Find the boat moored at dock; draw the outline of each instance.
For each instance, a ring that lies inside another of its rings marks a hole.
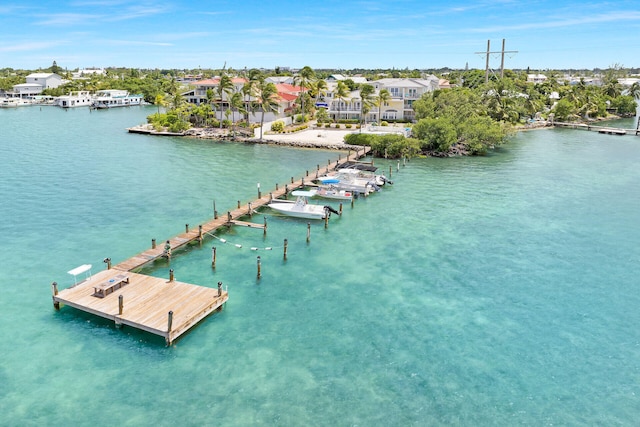
[[[101,109],[142,105],[143,99],[143,94],[129,94],[129,92],[125,90],[116,90],[112,89],[110,90],[104,90],[97,92],[94,100],[91,105],[92,108]]]

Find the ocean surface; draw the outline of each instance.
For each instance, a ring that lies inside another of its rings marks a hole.
[[[163,339],[66,307],[54,311],[51,299],[51,282],[67,288],[74,280],[65,272],[84,263],[92,264],[94,273],[105,268],[104,257],[116,263],[148,248],[155,237],[159,242],[213,218],[213,202],[221,213],[257,196],[257,182],[264,193],[337,158],[338,152],[128,134],[124,128],[142,123],[153,107],[97,111],[30,107],[0,110],[0,333],[0,424],[10,426],[179,426],[515,426],[634,426],[640,418],[640,138],[566,129],[539,130],[517,134],[507,145],[485,157],[376,162],[387,175],[391,166],[394,185],[345,207],[342,217],[332,216],[328,228],[314,222],[308,243],[306,221],[278,217],[265,210],[251,219],[259,223],[266,215],[269,232],[237,227],[208,240],[176,253],[171,263],[178,281],[213,287],[221,280],[231,296],[223,311],[213,314],[168,348]],[[167,262],[158,262],[144,272],[168,278]],[[217,246],[217,269],[211,269],[211,247]],[[283,239],[289,239],[288,260],[282,258]],[[262,278],[256,279],[257,256],[261,256]],[[633,119],[616,123],[631,129]]]

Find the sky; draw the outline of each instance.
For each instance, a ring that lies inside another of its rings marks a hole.
[[[451,1],[403,0],[323,1],[245,0],[241,1],[123,0],[3,0],[0,4],[0,68],[33,69],[50,67],[54,61],[63,68],[118,67],[174,69],[264,68],[287,67],[297,69],[307,65],[315,69],[392,69],[485,68],[488,40],[490,45],[489,64],[492,69],[500,69],[502,43],[505,39],[505,68],[538,70],[555,69],[587,69],[617,67],[640,67],[640,5],[638,1],[508,0]]]

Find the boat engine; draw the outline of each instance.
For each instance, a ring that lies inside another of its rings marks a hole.
[[[330,206],[325,204],[324,209],[330,217],[330,213],[334,213],[339,215],[340,213],[336,210]]]

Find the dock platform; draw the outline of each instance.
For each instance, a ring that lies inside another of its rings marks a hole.
[[[54,293],[53,297],[54,305],[62,303],[80,310],[114,321],[116,325],[126,325],[164,337],[167,345],[171,345],[175,340],[208,315],[223,305],[228,299],[228,291],[215,289],[130,272],[126,273],[128,282],[124,283],[121,271],[112,269],[102,271],[71,287]],[[104,296],[96,295],[96,288],[100,288],[111,281],[121,286]]]
[[[239,201],[236,209],[230,210],[219,216],[215,211],[213,219],[195,228],[185,227],[185,232],[165,240],[158,246],[152,238],[152,247],[117,264],[112,267],[110,258],[106,258],[107,270],[90,276],[78,283],[76,278],[79,273],[90,271],[91,265],[84,265],[69,271],[77,282],[69,288],[59,291],[56,282],[52,283],[53,305],[58,310],[61,303],[98,316],[112,320],[118,325],[126,325],[162,336],[169,345],[193,326],[228,301],[228,292],[221,290],[158,278],[134,272],[159,258],[173,256],[177,250],[193,242],[202,242],[206,235],[211,235],[221,227],[241,226],[266,229],[266,223],[262,225],[239,220],[243,217],[250,216],[259,208],[291,191],[309,184],[313,178],[308,173],[297,181],[292,177],[289,182],[281,186],[277,184],[274,191],[264,194],[259,192],[257,198],[243,205]],[[364,147],[358,151],[350,151],[346,159],[339,158],[334,162],[329,161],[323,169],[318,165],[313,175],[325,174],[345,161],[355,161],[369,153],[371,147]],[[170,241],[171,253],[167,255],[163,246],[166,240]]]

